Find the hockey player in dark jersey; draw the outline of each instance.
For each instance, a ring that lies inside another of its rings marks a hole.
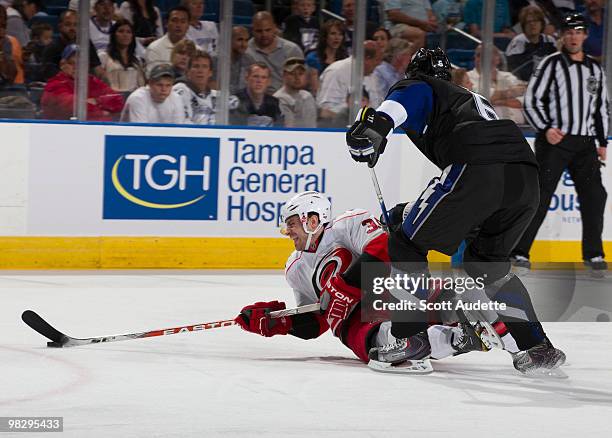
[[[414,56],[406,71],[406,78],[395,84],[389,91],[384,102],[376,109],[364,107],[346,136],[351,158],[374,167],[394,128],[401,128],[421,152],[443,172],[439,177],[433,179],[407,212],[402,203],[392,210],[388,246],[393,270],[410,274],[426,269],[428,252],[433,249],[451,256],[463,240],[467,240],[463,267],[470,276],[484,278],[488,297],[507,305],[507,311],[499,313],[519,347],[512,352],[514,367],[523,373],[558,368],[565,360],[565,353],[553,347],[538,320],[529,295],[521,280],[510,272],[509,254],[529,223],[538,205],[538,172],[535,157],[519,128],[510,120],[500,120],[489,102],[484,97],[450,83],[450,64],[444,52],[439,49],[420,49]],[[399,358],[406,339],[426,329],[425,317],[416,310],[408,314],[396,315],[390,332],[398,339],[397,344],[371,349],[370,357],[383,362]]]

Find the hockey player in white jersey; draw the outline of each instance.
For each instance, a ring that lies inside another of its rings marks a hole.
[[[286,278],[293,291],[298,306],[320,302],[324,313],[315,312],[274,319],[269,317],[270,312],[287,308],[285,303],[277,301],[260,302],[244,307],[235,320],[244,330],[268,337],[276,335],[291,335],[304,339],[316,338],[331,328],[332,333],[342,341],[358,358],[367,363],[369,350],[373,347],[388,345],[391,339],[390,322],[365,322],[361,320],[360,302],[361,296],[361,267],[363,263],[374,262],[371,266],[379,266],[381,271],[374,275],[386,276],[388,272],[387,234],[383,231],[378,220],[366,210],[350,210],[332,219],[330,202],[321,193],[309,191],[299,194],[287,202],[281,212],[281,219],[285,227],[284,233],[293,240],[295,250],[287,261],[285,269]],[[484,349],[476,333],[467,326],[449,327],[436,325],[429,328],[429,343],[426,331],[410,338],[409,354],[403,355],[398,361],[421,359],[430,356],[437,359],[458,353]]]

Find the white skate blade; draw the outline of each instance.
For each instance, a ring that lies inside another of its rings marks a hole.
[[[570,377],[566,373],[559,368],[549,369],[541,368],[539,369],[531,370],[521,374],[527,377],[539,379],[567,379]]]
[[[490,323],[483,321],[479,321],[483,328],[483,330],[480,334],[480,338],[484,345],[490,350],[495,348],[504,350],[505,346],[501,338],[497,333]]]
[[[410,360],[397,364],[382,362],[370,359],[367,366],[374,371],[386,373],[405,374],[424,375],[432,373],[434,371],[430,359],[416,360]]]

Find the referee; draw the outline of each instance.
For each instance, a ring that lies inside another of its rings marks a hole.
[[[517,267],[530,268],[529,252],[534,239],[547,213],[551,199],[563,171],[567,168],[574,182],[579,201],[582,221],[582,256],[585,264],[595,272],[603,273],[607,268],[602,245],[603,218],[607,194],[602,184],[600,167],[606,158],[609,109],[604,71],[600,64],[584,53],[582,46],[587,37],[586,21],[580,14],[572,13],[564,18],[562,29],[562,50],[543,59],[529,82],[524,100],[524,107],[527,118],[536,131],[535,151],[539,167],[540,201],[538,209],[530,224],[512,253],[512,262]]]

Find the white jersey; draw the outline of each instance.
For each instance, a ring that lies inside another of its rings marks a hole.
[[[208,94],[197,92],[186,83],[180,82],[173,85],[173,93],[180,97],[182,102],[186,119],[194,124],[209,125],[214,125],[217,108],[217,102],[219,93],[218,90],[209,90]],[[235,96],[230,95],[228,101],[228,109],[233,111],[238,105],[238,100]]]
[[[377,219],[370,212],[360,209],[354,209],[344,213],[325,226],[323,235],[315,252],[294,251],[286,262],[285,273],[288,282],[294,293],[297,305],[301,306],[318,302],[321,289],[325,281],[330,278],[333,274],[346,271],[358,258],[368,244],[384,233]]]
[[[285,273],[287,281],[293,290],[297,305],[301,306],[318,302],[321,289],[329,278],[338,273],[344,272],[352,266],[363,252],[366,247],[385,234],[377,218],[367,211],[360,209],[354,209],[344,213],[325,226],[323,235],[315,252],[294,251],[286,262]],[[438,360],[454,354],[454,350],[451,345],[451,341],[454,331],[461,331],[457,328],[438,325],[433,325],[427,330],[432,350],[430,356]],[[386,321],[381,324],[375,337],[372,341],[374,346],[381,346],[395,342],[395,338],[391,335],[391,321]]]
[[[192,41],[213,57],[216,57],[217,53],[217,44],[219,36],[216,23],[211,21],[200,21],[197,26],[190,25],[185,38]]]

